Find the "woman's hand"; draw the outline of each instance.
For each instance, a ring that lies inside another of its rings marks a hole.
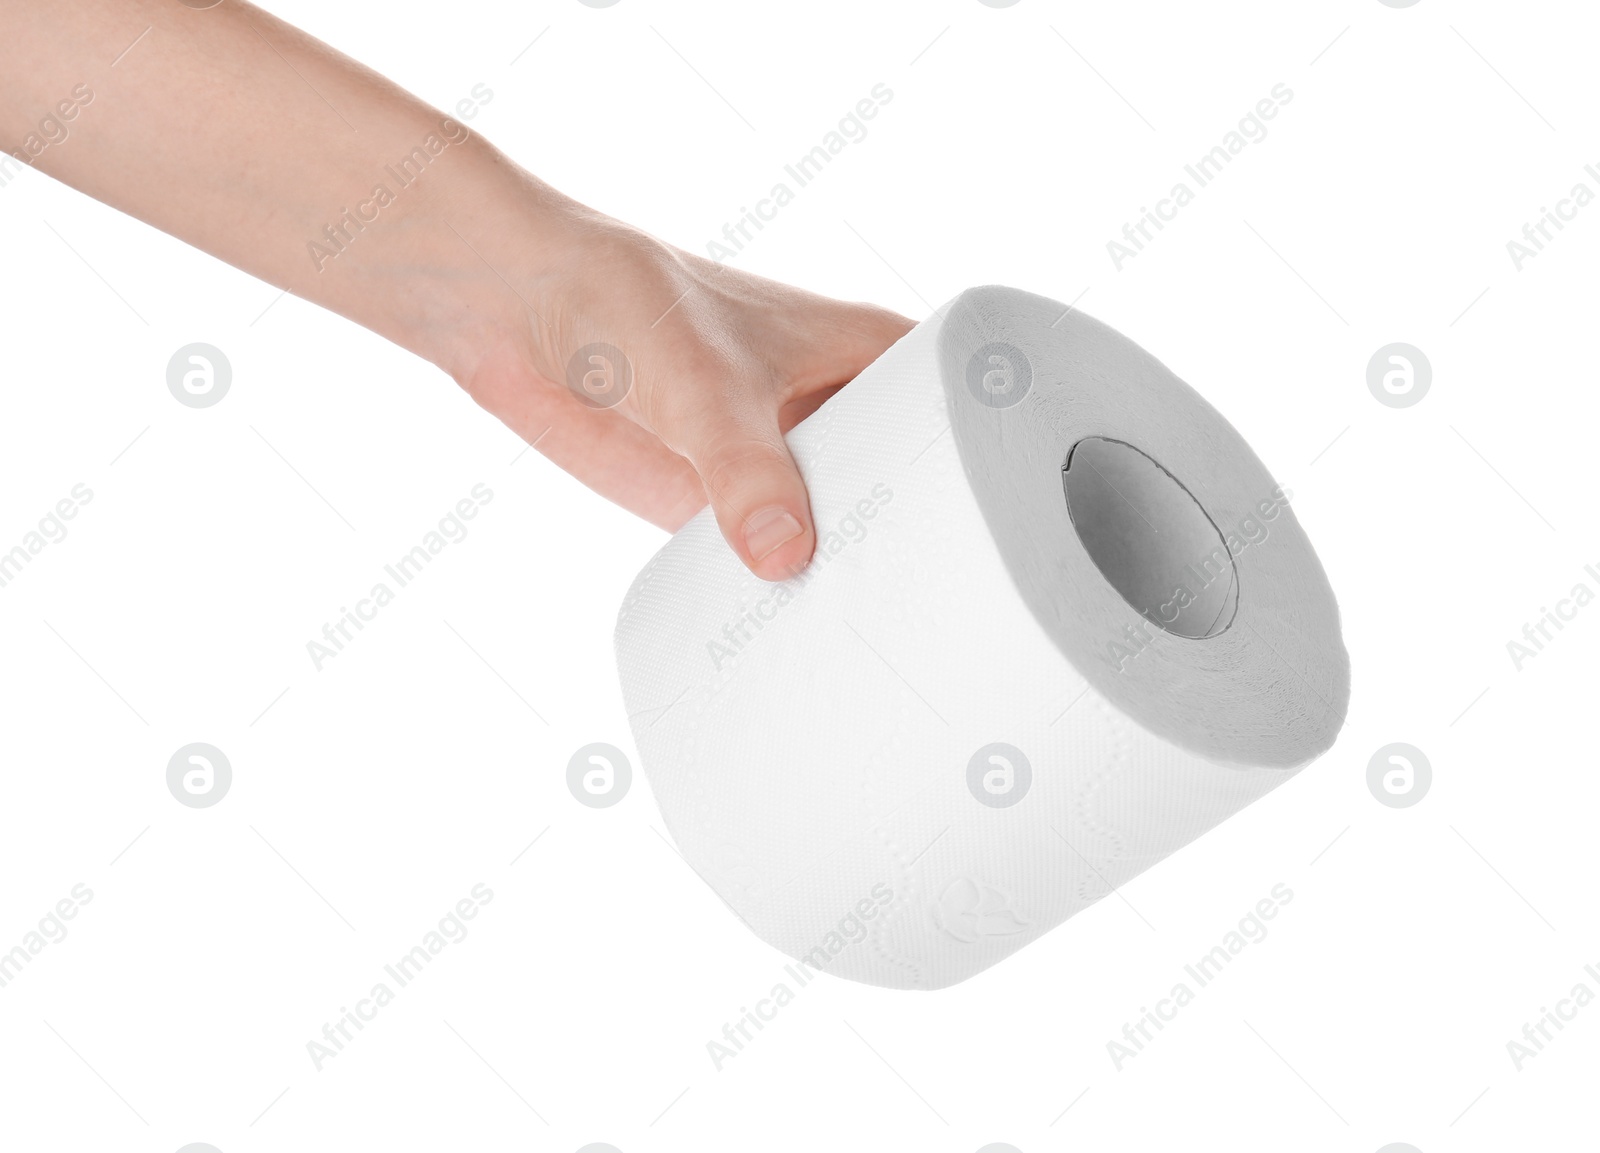
[[[522,170],[481,137],[371,71],[243,0],[203,8],[161,0],[79,0],[69,5],[0,0],[0,140],[24,143],[0,163],[31,165],[284,289],[348,317],[445,369],[484,406],[591,488],[664,527],[676,528],[710,498],[723,532],[743,561],[769,580],[786,576],[810,557],[814,541],[806,494],[781,435],[909,329],[910,322],[885,310],[834,302],[681,252],[576,203]]]
[[[672,248],[640,232],[573,207],[574,220],[553,273],[533,280],[544,287],[512,310],[480,361],[457,373],[459,381],[479,403],[589,487],[663,528],[676,529],[709,501],[724,536],[742,561],[766,580],[788,577],[810,559],[816,540],[804,486],[782,436],[912,327],[912,321],[884,309],[823,298]]]

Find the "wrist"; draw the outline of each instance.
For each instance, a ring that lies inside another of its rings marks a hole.
[[[428,273],[419,292],[404,273],[392,283],[406,336],[402,342],[465,386],[488,354],[531,353],[530,345],[575,266],[575,236],[585,215],[594,215],[517,167],[483,140],[474,138],[459,170],[435,188],[421,228],[428,236]]]
[[[486,349],[523,341],[577,267],[578,236],[605,220],[524,172],[486,141],[448,119],[440,123],[430,110],[433,138],[450,141],[422,175],[407,181],[389,165],[371,199],[359,201],[307,248],[321,259],[290,282],[291,289],[369,328],[466,383]],[[421,121],[408,130],[413,137],[422,132]]]
[[[566,359],[583,344],[604,342],[628,349],[631,333],[646,329],[684,290],[690,277],[676,250],[641,231],[574,202],[502,159],[490,194],[476,198],[470,211],[454,210],[443,233],[464,257],[466,276],[442,283],[443,295],[435,304],[428,358],[470,391],[480,375],[511,373],[535,385],[566,388]]]

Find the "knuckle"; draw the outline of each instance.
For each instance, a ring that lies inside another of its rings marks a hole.
[[[754,477],[771,474],[775,470],[788,470],[789,462],[787,451],[775,445],[756,439],[743,438],[734,442],[714,443],[697,463],[702,478],[714,491],[725,492],[736,489]]]

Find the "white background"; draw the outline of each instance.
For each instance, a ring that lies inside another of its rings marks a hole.
[[[1505,646],[1600,561],[1593,521],[1593,278],[1600,208],[1588,208],[1519,273],[1505,245],[1600,161],[1590,16],[1581,6],[1441,2],[1190,5],[735,3],[278,3],[272,9],[447,109],[482,82],[495,96],[470,125],[569,194],[700,251],[880,81],[894,100],[736,261],[764,274],[920,317],[968,285],[999,282],[1073,301],[1153,351],[1229,417],[1286,486],[1338,592],[1355,683],[1347,727],[1332,752],[1285,787],[1001,965],[939,994],[891,992],[820,978],[719,1073],[705,1045],[782,976],[783,958],[747,932],[672,852],[644,780],[614,809],[580,807],[564,784],[568,756],[593,740],[631,748],[609,648],[615,605],[662,535],[581,489],[409,354],[31,172],[0,190],[5,389],[0,429],[0,546],[9,549],[80,482],[94,499],[0,596],[6,802],[0,816],[0,949],[9,949],[80,882],[94,899],[0,994],[0,1142],[28,1150],[172,1150],[202,1140],[226,1152],[367,1149],[882,1150],[1239,1148],[1311,1150],[1573,1148],[1591,1126],[1600,1008],[1588,1007],[1518,1072],[1505,1045],[1600,963],[1594,888],[1593,686],[1600,608],[1588,608],[1519,672]],[[304,646],[479,481],[495,494],[469,532],[319,674]],[[495,897],[454,944],[319,1073],[305,1046],[480,881]],[[1294,99],[1222,176],[1120,272],[1105,245],[1281,81]],[[1105,1047],[1279,882],[1295,894],[1270,928],[1121,1072]],[[1365,385],[1368,357],[1393,340],[1418,345],[1433,364],[1433,389],[1415,408],[1383,407]],[[166,391],[167,358],[194,340],[226,351],[233,389],[214,409],[186,409]],[[190,810],[166,791],[167,758],[195,740],[224,750],[235,781],[217,807]],[[1393,810],[1367,791],[1367,759],[1392,740],[1424,749],[1435,779],[1419,805]]]

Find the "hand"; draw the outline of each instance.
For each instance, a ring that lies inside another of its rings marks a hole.
[[[804,487],[781,436],[912,326],[893,312],[826,300],[672,248],[574,202],[518,167],[489,143],[386,80],[243,0],[203,10],[162,0],[76,0],[71,6],[0,1],[0,139],[31,142],[11,159],[28,163],[301,297],[346,316],[444,368],[489,410],[588,486],[662,526],[674,530],[710,498],[722,531],[743,561],[768,580],[785,577],[808,560],[816,543]],[[567,364],[589,343],[621,349],[634,381],[614,408],[588,408],[567,385]],[[37,110],[64,107],[73,94],[70,146],[44,146],[62,133],[41,130]],[[408,157],[410,177],[394,172],[397,157]]]
[[[782,436],[914,326],[911,321],[885,309],[822,298],[673,248],[637,231],[579,210],[583,218],[568,228],[556,272],[538,280],[548,286],[514,307],[483,358],[457,377],[474,399],[587,486],[662,527],[673,531],[709,501],[724,537],[747,567],[768,581],[789,577],[811,558],[816,538],[805,487]],[[611,383],[608,391],[580,400],[589,360],[573,358],[594,343],[609,345],[624,354],[625,364],[594,361],[595,383]]]

